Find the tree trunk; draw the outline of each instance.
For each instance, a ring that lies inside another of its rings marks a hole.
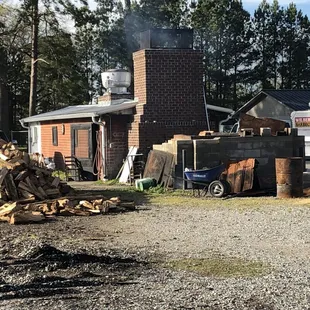
[[[39,26],[38,7],[38,0],[32,0],[32,37],[31,64],[30,86],[29,105],[29,116],[35,115],[37,96],[37,69],[38,47],[38,30]]]

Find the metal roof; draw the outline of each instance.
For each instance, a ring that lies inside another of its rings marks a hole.
[[[310,96],[310,90],[264,90],[265,93],[287,106],[293,110],[297,111],[298,110],[308,110],[309,108]]]
[[[309,105],[310,101],[310,90],[262,90],[262,91],[245,104],[239,109],[231,116],[232,118],[236,117],[241,113],[245,113],[255,106],[257,104],[268,96],[270,96],[279,102],[285,105],[291,109],[295,111],[306,110],[310,109]]]
[[[97,117],[101,115],[122,111],[133,108],[137,105],[138,101],[126,99],[122,99],[120,100],[116,100],[109,105],[102,105],[98,104],[88,105],[83,105],[69,106],[65,108],[33,116],[22,119],[21,121],[25,123],[37,122],[49,120],[59,120],[79,118],[86,118]]]

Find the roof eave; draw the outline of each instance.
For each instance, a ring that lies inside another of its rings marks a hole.
[[[21,120],[25,123],[30,123],[46,121],[55,120],[77,119],[84,118],[89,118],[98,117],[105,114],[133,114],[133,113],[132,109],[137,105],[138,101],[134,100],[133,101],[129,101],[119,105],[114,106],[112,105],[107,107],[104,111],[100,112],[100,111],[84,113],[67,114],[57,115],[52,115],[54,116],[48,115],[44,116],[40,115],[29,117],[23,119]]]
[[[231,118],[234,118],[239,117],[240,112],[241,113],[245,113],[255,106],[260,101],[268,96],[269,95],[264,92],[265,91],[261,91],[253,98],[236,111],[235,113],[231,115]]]

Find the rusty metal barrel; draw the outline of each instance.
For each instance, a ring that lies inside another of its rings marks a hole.
[[[277,198],[286,198],[303,197],[303,174],[304,166],[302,157],[291,157],[289,158],[276,158],[275,161],[276,171],[277,193]]]

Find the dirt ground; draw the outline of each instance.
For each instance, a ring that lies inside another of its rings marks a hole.
[[[272,197],[222,199],[175,197],[159,196],[152,199],[139,195],[137,211],[87,217],[58,217],[56,221],[41,224],[21,225],[15,226],[0,222],[0,309],[190,309],[310,309],[310,202],[308,198],[295,200],[278,200]],[[89,183],[72,184],[78,190],[91,196],[100,193],[106,196],[112,196],[116,193],[111,189]]]

